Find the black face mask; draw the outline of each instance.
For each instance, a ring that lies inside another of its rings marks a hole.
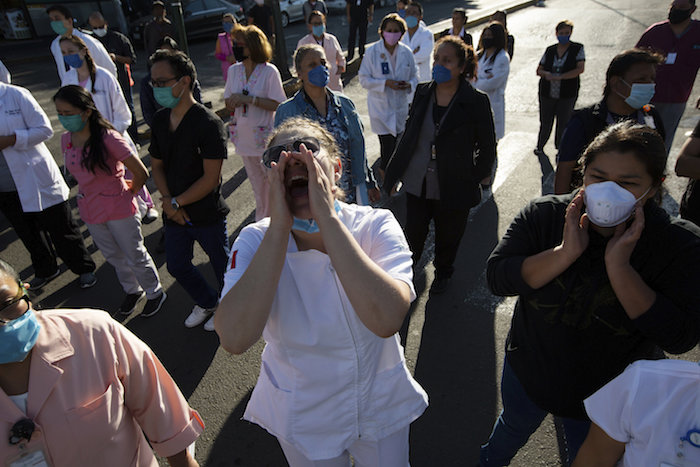
[[[483,38],[482,41],[482,45],[485,50],[494,46],[494,39],[492,38]]]
[[[692,13],[692,9],[683,10],[675,8],[672,8],[669,12],[668,18],[671,24],[680,24],[686,20],[690,17]]]
[[[244,53],[244,47],[242,46],[233,46],[232,49],[233,55],[237,62],[241,62],[246,59],[248,58]]]

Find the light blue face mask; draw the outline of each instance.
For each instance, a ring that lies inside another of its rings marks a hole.
[[[325,32],[325,25],[321,24],[319,25],[313,25],[312,28],[312,32],[314,36],[319,38],[323,36]]]
[[[655,93],[655,83],[634,83],[631,85],[623,80],[620,80],[627,85],[630,86],[631,90],[629,96],[624,100],[628,105],[634,109],[639,109],[648,104],[649,104]]]
[[[29,309],[24,315],[17,319],[9,322],[3,326],[0,326],[0,364],[3,364],[23,361],[34,346],[39,335],[40,327],[33,310]]]
[[[406,23],[408,28],[413,29],[411,28],[415,28],[418,25],[419,21],[417,17],[409,15],[408,14],[405,18]]]
[[[398,10],[398,14],[401,18],[405,19],[407,14],[406,11],[406,9],[400,9],[402,10]]]
[[[234,24],[229,22],[223,22],[222,25],[223,28],[226,33],[230,33],[233,30]]]
[[[292,229],[295,230],[313,234],[314,233],[318,233],[320,230],[317,224],[314,219],[302,219],[295,217],[294,218]],[[341,207],[338,201],[334,201],[334,206],[337,214],[341,211]]]

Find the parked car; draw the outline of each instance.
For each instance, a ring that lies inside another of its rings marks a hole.
[[[246,20],[243,8],[237,4],[231,3],[225,0],[184,0],[182,3],[184,21],[187,39],[192,39],[204,37],[213,38],[216,33],[222,30],[222,17],[224,13],[232,13],[238,22],[245,24]],[[153,17],[149,15],[138,19],[130,24],[130,29],[133,40],[139,43],[143,43],[143,31],[146,25]],[[174,15],[168,6],[168,17],[172,20]]]
[[[280,8],[281,16],[282,27],[286,27],[291,22],[300,21],[304,21],[303,6],[305,0],[280,0],[279,3]]]

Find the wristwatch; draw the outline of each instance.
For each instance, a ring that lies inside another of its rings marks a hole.
[[[179,204],[176,199],[177,198],[173,198],[175,197],[171,198],[171,206],[176,210],[180,209],[181,206]]]

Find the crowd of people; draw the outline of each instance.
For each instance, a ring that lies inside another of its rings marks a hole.
[[[144,36],[148,59],[139,97],[150,132],[150,172],[159,194],[156,204],[145,185],[150,173],[139,156],[132,92],[135,55],[128,38],[110,29],[100,12],[89,16],[92,35],[76,29],[70,9],[58,4],[46,9],[57,37],[51,45],[62,87],[52,96],[62,133],[63,173],[44,143],[53,133],[48,116],[28,90],[10,83],[10,74],[0,61],[0,103],[7,117],[0,120],[0,207],[30,255],[35,277],[25,284],[11,265],[0,260],[0,428],[9,440],[0,450],[9,465],[157,465],[153,450],[174,466],[195,466],[194,443],[205,426],[148,346],[106,314],[91,310],[36,310],[28,294],[59,275],[59,257],[87,289],[96,283],[95,268],[69,204],[68,175],[77,183],[77,206],[93,242],[116,273],[125,297],[113,315],[152,317],[168,298],[156,266],[144,243],[141,225],[162,215],[166,269],[195,303],[183,325],[216,332],[225,351],[243,354],[262,337],[265,342],[259,377],[243,417],[275,435],[290,466],[370,466],[409,466],[409,428],[429,405],[429,395],[409,373],[398,334],[408,315],[431,221],[435,225],[434,278],[429,294],[438,296],[449,289],[457,255],[471,210],[492,195],[498,143],[506,133],[505,95],[515,40],[507,28],[505,11],[493,13],[474,48],[465,9],[454,8],[451,27],[435,35],[425,26],[421,3],[403,0],[378,23],[379,40],[365,48],[367,27],[375,13],[372,0],[347,2],[350,35],[347,56],[327,27],[328,10],[323,0],[306,0],[303,13],[310,33],[299,40],[293,61],[300,89],[288,98],[279,71],[273,63],[274,25],[263,1],[256,1],[244,26],[225,13],[214,50],[223,75],[226,122],[202,103],[196,66],[178,47],[162,1],[156,0]],[[480,453],[479,466],[507,466],[549,413],[562,422],[567,466],[700,465],[700,367],[695,362],[665,361],[665,354],[683,354],[700,343],[700,131],[700,122],[680,152],[675,172],[690,179],[676,218],[661,207],[668,154],[700,64],[700,22],[692,20],[695,0],[673,0],[667,20],[650,26],[636,45],[615,55],[607,69],[602,101],[574,111],[585,66],[584,45],[571,40],[574,24],[564,19],[553,28],[558,42],[546,48],[538,65],[540,127],[534,154],[542,159],[556,119],[554,145],[558,152],[554,193],[531,200],[519,213],[486,262],[487,283],[496,296],[518,296],[507,340],[501,383],[502,411]],[[230,143],[241,158],[255,198],[255,218],[230,245],[221,171]],[[366,91],[371,130],[378,135],[380,150],[375,174],[356,106],[343,92],[342,74],[353,57],[359,29],[359,83]],[[406,221],[402,227],[389,210],[374,208],[381,195],[405,197]],[[217,283],[211,284],[193,263],[195,242],[206,252]]]

